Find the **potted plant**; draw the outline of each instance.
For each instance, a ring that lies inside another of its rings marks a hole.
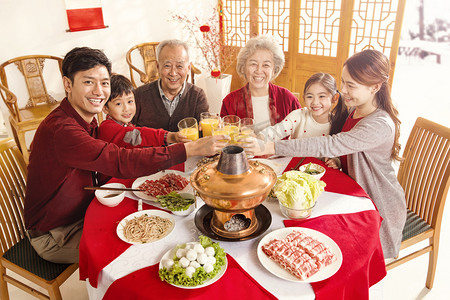
[[[223,73],[222,70],[226,70],[232,65],[236,58],[237,52],[236,47],[231,47],[224,44],[223,33],[223,28],[220,16],[217,9],[213,9],[211,16],[206,21],[202,21],[197,17],[190,18],[182,14],[172,14],[172,19],[182,24],[189,35],[191,41],[200,54],[200,61],[196,61],[195,64],[208,71],[209,75],[205,77],[206,92],[210,106],[210,111],[219,113],[222,100],[230,91],[232,75]]]

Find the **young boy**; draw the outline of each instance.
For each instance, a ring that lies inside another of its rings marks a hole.
[[[191,141],[184,138],[176,132],[169,132],[165,130],[143,127],[136,127],[130,123],[135,114],[136,110],[133,85],[129,79],[122,75],[116,74],[112,74],[110,82],[111,94],[102,111],[107,115],[106,120],[101,123],[98,130],[98,138],[115,144],[121,147],[130,148],[138,148],[154,146],[164,146],[172,143],[185,142]]]

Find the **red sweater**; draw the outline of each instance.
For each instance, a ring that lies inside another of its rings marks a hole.
[[[107,142],[113,143],[121,147],[129,148],[156,147],[164,145],[164,135],[167,131],[162,129],[158,129],[143,127],[136,127],[133,125],[129,124],[126,126],[122,125],[111,119],[107,119],[102,122],[99,127],[98,132],[98,138]],[[139,135],[142,140],[139,144],[135,145],[125,141],[124,142],[124,138],[127,133],[131,133],[132,131],[136,131],[135,135]]]
[[[271,124],[272,126],[280,122],[291,112],[302,107],[298,100],[290,91],[285,88],[269,83],[269,113]],[[228,94],[223,100],[220,115],[222,117],[228,115],[236,115],[241,118],[253,118],[253,110],[251,96],[248,83],[247,85]]]
[[[92,186],[97,172],[118,178],[135,178],[152,174],[180,163],[186,161],[186,154],[184,145],[180,143],[165,147],[134,149],[121,148],[114,144],[97,139],[97,123],[96,118],[90,123],[85,122],[65,98],[59,107],[50,113],[40,125],[34,137],[31,147],[30,161],[28,167],[27,189],[24,206],[24,213],[26,228],[46,231],[61,226],[73,223],[83,218],[87,208],[94,196],[93,191],[84,190],[84,186]]]

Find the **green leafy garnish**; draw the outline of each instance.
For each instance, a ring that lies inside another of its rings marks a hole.
[[[311,164],[312,166],[311,162],[305,167],[305,171],[304,172],[309,174],[312,175],[320,174],[320,171],[316,170],[311,168]]]
[[[159,275],[162,280],[175,285],[188,286],[197,286],[202,284],[208,279],[214,278],[225,264],[226,260],[226,254],[223,248],[220,247],[219,243],[214,243],[209,237],[203,236],[199,236],[199,242],[204,248],[209,247],[214,247],[215,252],[214,256],[216,260],[213,271],[207,273],[202,266],[198,267],[191,277],[187,276],[186,273],[185,268],[181,267],[178,258],[175,253],[173,259],[175,264],[168,270],[165,266],[159,270]],[[186,244],[179,244],[174,250],[174,254],[179,248],[184,249],[186,246]]]
[[[194,197],[190,198],[185,198],[183,197],[175,191],[172,192],[166,195],[159,195],[157,196],[157,200],[161,205],[163,207],[168,209],[172,211],[183,211],[188,209],[194,202]]]

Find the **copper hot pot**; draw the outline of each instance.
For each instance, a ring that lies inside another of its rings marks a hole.
[[[232,145],[224,148],[218,160],[212,161],[198,168],[191,174],[190,181],[197,194],[202,198],[206,205],[214,209],[211,221],[211,230],[218,235],[227,238],[241,238],[250,235],[255,232],[258,225],[254,209],[258,206],[265,200],[274,184],[276,183],[277,177],[273,169],[266,165],[257,161],[247,160],[244,150],[238,146]]]

